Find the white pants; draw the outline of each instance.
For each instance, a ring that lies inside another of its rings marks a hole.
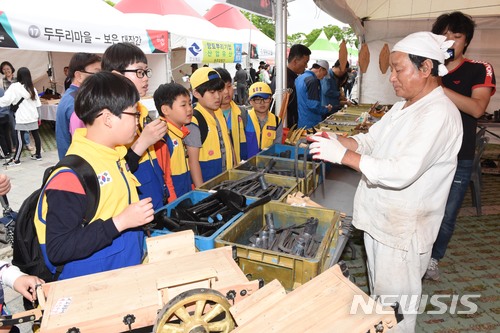
[[[416,320],[422,289],[422,278],[426,271],[428,263],[430,259],[431,249],[424,253],[418,253],[417,235],[412,236],[410,248],[406,251],[395,249],[385,245],[372,238],[366,231],[364,234],[364,240],[367,256],[367,264],[370,292],[373,298],[379,298],[380,302],[385,305],[391,305],[397,302],[400,304],[400,312],[403,313],[404,319],[395,327],[389,332],[398,332],[411,333],[415,332]]]

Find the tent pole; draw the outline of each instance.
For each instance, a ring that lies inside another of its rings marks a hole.
[[[50,87],[54,95],[57,93],[57,86],[55,80],[54,81],[55,75],[54,70],[52,64],[53,66],[52,56],[52,52],[50,51],[49,50],[47,54],[48,56],[48,65],[47,74],[49,79]]]
[[[286,86],[286,64],[285,57],[286,59],[287,33],[287,26],[286,22],[287,4],[287,0],[275,0],[276,7],[274,12],[276,25],[275,32],[276,41],[275,62],[276,75],[275,104],[275,113],[279,114],[281,108],[284,90]]]
[[[359,104],[363,103],[362,98],[361,100],[362,92],[362,88],[363,74],[359,68],[359,65],[357,70],[358,74],[358,92],[357,90],[358,97],[357,101]],[[365,34],[362,35],[358,37],[359,45],[363,45],[361,44],[365,42]],[[358,64],[359,62],[359,52],[358,54]]]
[[[248,27],[249,33],[247,53],[245,65],[245,68],[248,70],[250,66],[251,60],[251,41],[252,43],[251,34],[251,28],[253,16],[254,15],[250,13],[250,19],[248,22]],[[253,81],[253,78],[252,79]]]
[[[171,34],[172,33],[168,32],[168,42],[167,40],[168,46],[168,51],[166,54],[166,82],[168,83],[173,81],[172,67],[171,60],[171,56],[172,52],[171,47]]]

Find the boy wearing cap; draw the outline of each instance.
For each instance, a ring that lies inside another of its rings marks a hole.
[[[225,84],[224,90],[222,91],[221,108],[224,115],[229,132],[232,141],[236,163],[239,164],[241,160],[245,160],[248,158],[247,143],[245,132],[245,128],[247,121],[248,114],[247,109],[243,106],[239,106],[233,101],[232,97],[234,94],[234,89],[230,73],[225,68],[214,68],[218,72]]]
[[[276,143],[281,143],[282,138],[283,126],[281,119],[270,111],[270,106],[272,99],[272,92],[269,86],[263,82],[255,82],[249,89],[249,100],[252,108],[248,113],[248,119],[245,131],[247,140],[248,154],[248,158],[249,158],[255,155],[263,149],[267,148]]]
[[[209,67],[202,67],[195,71],[192,75],[190,79],[193,95],[198,99],[198,103],[195,108],[193,115],[192,123],[187,126],[190,132],[185,139],[188,155],[188,162],[190,169],[193,184],[197,187],[228,169],[232,169],[234,165],[234,156],[231,140],[224,116],[220,108],[221,102],[222,92],[224,88],[224,83],[217,71]]]
[[[306,71],[296,79],[295,83],[297,96],[298,110],[298,127],[308,129],[313,127],[317,124],[322,121],[322,116],[332,110],[332,105],[321,105],[321,87],[320,80],[321,80],[328,75],[329,65],[327,61],[323,60],[319,60],[313,65],[311,69]]]

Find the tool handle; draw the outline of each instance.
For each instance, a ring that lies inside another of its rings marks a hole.
[[[10,207],[9,202],[7,196],[8,195],[4,195],[0,196],[0,202],[3,208],[5,209],[9,209]]]

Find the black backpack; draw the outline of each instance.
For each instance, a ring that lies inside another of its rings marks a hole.
[[[48,179],[52,172],[61,167],[69,167],[75,172],[86,193],[88,199],[88,203],[84,221],[84,225],[88,224],[94,216],[96,212],[99,200],[100,192],[99,182],[93,169],[89,163],[81,157],[76,155],[67,155],[54,166],[48,167],[44,172],[42,186],[36,190],[27,198],[23,202],[19,210],[15,224],[13,239],[13,255],[12,264],[18,267],[23,272],[29,275],[34,275],[39,277],[46,282],[56,281],[63,269],[64,265],[58,266],[55,275],[52,274],[45,263],[36,231],[34,220],[40,196],[46,185]]]

